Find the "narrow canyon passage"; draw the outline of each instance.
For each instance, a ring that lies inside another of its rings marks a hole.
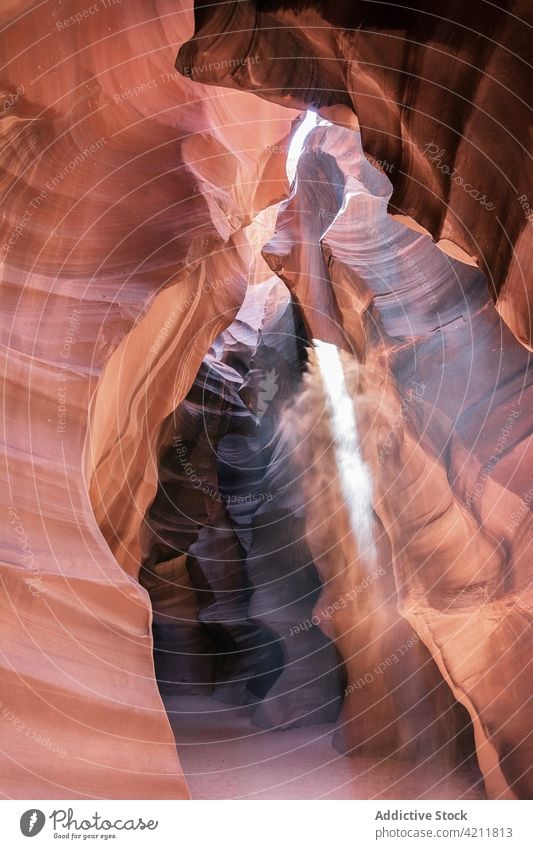
[[[148,553],[139,579],[151,594],[156,674],[192,798],[484,798],[483,780],[477,765],[470,719],[455,701],[416,633],[399,617],[388,543],[372,506],[373,476],[362,456],[352,390],[343,374],[347,362],[349,379],[357,359],[327,343],[309,339],[302,313],[279,278],[273,277],[250,289],[235,320],[213,343],[188,394],[163,427],[165,449],[160,454],[158,491],[144,522]],[[318,550],[319,571],[307,542],[317,531],[328,538]],[[302,466],[302,444],[311,452]],[[295,420],[294,409],[300,405],[303,414]]]
[[[265,211],[249,226],[251,244],[256,245],[242,305],[231,323],[212,341],[186,397],[162,424],[159,439],[158,487],[142,526],[143,565],[139,579],[152,598],[155,672],[192,797],[301,798],[484,798],[487,788],[478,764],[472,719],[432,646],[428,623],[449,612],[458,562],[466,552],[471,576],[461,591],[465,604],[481,570],[492,570],[497,587],[502,552],[459,505],[439,460],[450,438],[446,392],[430,401],[433,364],[410,372],[401,353],[389,362],[390,355],[437,321],[454,326],[453,304],[435,292],[462,280],[455,299],[486,302],[486,282],[472,264],[446,255],[427,236],[386,213],[390,184],[382,169],[363,158],[357,130],[336,127],[308,112],[288,149],[287,168],[293,187],[288,200]],[[422,314],[415,320],[397,300],[401,289],[404,304],[409,286],[416,301],[425,294]],[[365,285],[382,294],[361,311]],[[446,533],[435,535],[441,517],[448,516]],[[355,274],[355,297],[346,283]],[[426,611],[428,602],[443,611]]]

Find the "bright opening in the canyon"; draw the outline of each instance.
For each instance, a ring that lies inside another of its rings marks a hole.
[[[300,125],[293,134],[289,148],[286,163],[286,172],[290,183],[292,184],[296,174],[298,161],[302,152],[306,139],[309,133],[317,124],[317,114],[309,109],[305,114]]]

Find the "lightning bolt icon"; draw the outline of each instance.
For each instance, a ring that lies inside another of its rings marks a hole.
[[[30,817],[28,829],[29,833],[31,833],[37,820],[37,812],[33,811]]]

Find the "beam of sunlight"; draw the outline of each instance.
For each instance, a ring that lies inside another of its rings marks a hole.
[[[290,183],[292,183],[296,174],[297,164],[307,137],[309,133],[317,124],[317,116],[315,112],[308,110],[303,121],[295,133],[292,139],[289,147],[286,165],[286,172]]]
[[[353,401],[347,389],[339,351],[334,345],[317,339],[313,339],[319,369],[330,409],[331,423],[335,454],[339,475],[341,491],[347,507],[351,526],[361,554],[367,561],[374,562],[375,552],[372,529],[372,486],[371,471],[362,457],[356,419],[353,406]]]

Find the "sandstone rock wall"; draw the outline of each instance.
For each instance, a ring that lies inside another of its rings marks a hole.
[[[282,156],[270,149],[286,137],[292,116],[280,107],[275,113],[250,95],[213,92],[180,77],[172,70],[176,48],[192,32],[192,18],[187,6],[166,2],[109,4],[88,16],[81,0],[70,2],[3,9],[8,64],[4,70],[2,125],[3,310],[1,318],[5,416],[2,435],[5,452],[2,576],[5,602],[2,608],[2,688],[1,755],[5,794],[21,798],[179,798],[188,796],[171,731],[154,680],[149,596],[136,580],[141,548],[139,534],[147,506],[155,493],[158,434],[160,424],[186,393],[211,340],[233,319],[243,297],[250,261],[246,237],[239,232],[258,210],[281,197],[287,188]]]

